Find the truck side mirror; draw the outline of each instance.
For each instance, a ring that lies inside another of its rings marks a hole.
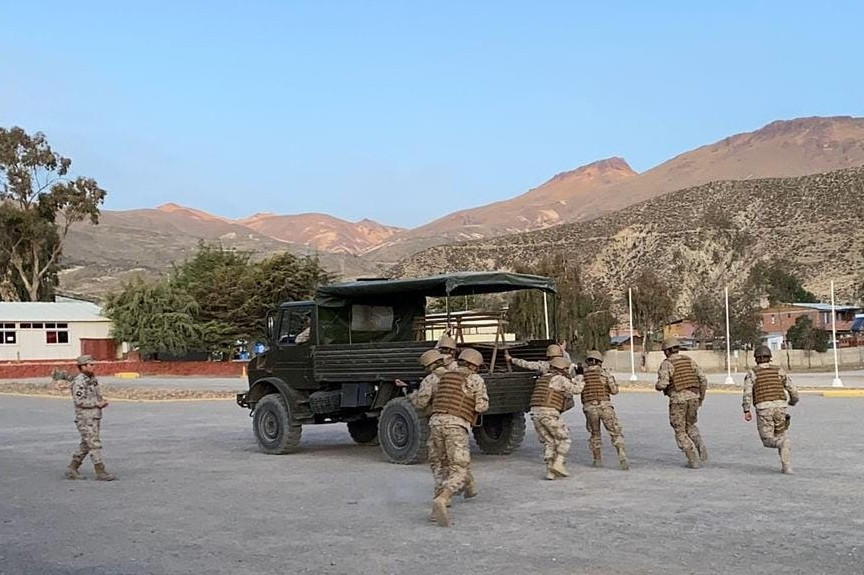
[[[276,311],[271,311],[267,313],[265,321],[265,331],[268,341],[272,342],[274,340],[274,336],[276,321]]]

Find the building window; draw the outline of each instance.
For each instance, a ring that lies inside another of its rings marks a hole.
[[[0,345],[4,345],[6,344],[11,345],[16,344],[16,338],[15,323],[0,323]]]
[[[68,344],[69,342],[68,323],[45,323],[46,344]]]

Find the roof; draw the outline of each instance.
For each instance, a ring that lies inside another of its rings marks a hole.
[[[631,336],[627,335],[623,335],[621,336],[615,336],[611,338],[610,339],[612,345],[619,345],[629,341]]]
[[[101,315],[101,309],[98,305],[82,301],[66,301],[62,302],[0,302],[0,321],[15,322],[103,322],[111,320]]]
[[[851,331],[864,331],[864,313],[856,314],[855,318],[851,327]]]
[[[342,305],[342,301],[346,299],[394,295],[398,294],[431,297],[442,297],[502,292],[526,289],[536,289],[551,293],[556,293],[555,281],[547,277],[503,272],[460,272],[422,278],[358,281],[319,287],[315,298],[319,305]]]
[[[832,311],[832,306],[830,303],[793,303],[792,306],[797,307],[801,307],[813,309],[819,311]],[[860,309],[858,306],[850,305],[835,305],[834,308],[837,311],[852,311]]]

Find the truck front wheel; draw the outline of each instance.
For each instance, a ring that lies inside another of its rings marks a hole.
[[[253,427],[256,439],[262,451],[269,454],[284,454],[296,451],[299,445],[301,434],[301,426],[293,421],[285,399],[280,393],[272,393],[261,398],[255,406],[253,413]]]
[[[473,434],[475,441],[482,452],[486,454],[497,455],[506,455],[518,448],[524,438],[526,427],[524,414],[520,412],[509,414],[499,414],[484,416],[482,425],[473,429]]]
[[[403,464],[412,464],[425,460],[427,455],[427,443],[429,432],[428,419],[422,416],[406,397],[398,397],[389,401],[384,407],[380,415],[378,429],[378,437],[382,451],[392,463]]]

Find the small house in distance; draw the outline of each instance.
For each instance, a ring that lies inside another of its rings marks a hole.
[[[98,360],[112,360],[117,358],[117,347],[110,334],[111,321],[102,315],[99,305],[84,301],[58,298],[58,302],[0,302],[0,361],[71,360],[82,354],[91,354]]]

